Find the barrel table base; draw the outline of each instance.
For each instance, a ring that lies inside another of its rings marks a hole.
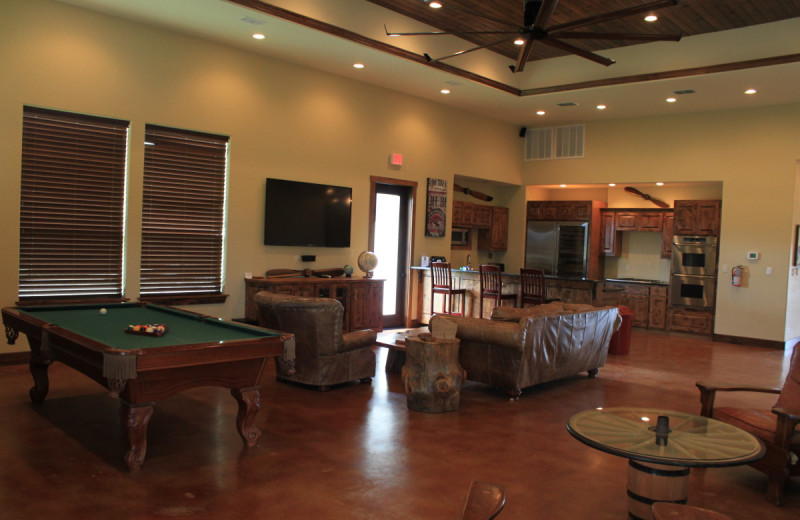
[[[687,504],[690,468],[682,466],[663,465],[633,460],[629,460],[628,475],[628,508],[630,517],[636,519],[653,520],[652,504],[656,502],[667,502],[681,504]]]

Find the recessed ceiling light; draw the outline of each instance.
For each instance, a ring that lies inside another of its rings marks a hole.
[[[565,188],[568,186],[565,184],[561,184],[560,186],[561,188]]]
[[[263,34],[259,33],[256,33],[252,35],[252,38],[259,40],[262,40],[266,38],[267,37]]]
[[[611,187],[615,187],[616,185],[616,183],[609,183],[608,186]]]
[[[361,63],[357,63],[353,64],[353,67],[357,69],[361,69],[365,68],[365,65]]]
[[[429,1],[429,7],[436,9],[443,7],[441,6],[443,5],[439,2],[435,1],[431,1],[430,3]]]
[[[656,15],[653,14],[645,16],[644,20],[647,22],[654,22],[658,20],[658,18]]]
[[[655,184],[658,186],[663,186],[664,184],[664,182],[656,182]]]
[[[668,97],[670,98],[666,98],[666,102],[669,103],[674,103],[678,100],[677,99],[673,97]]]
[[[535,113],[540,116],[546,115],[545,114],[546,112],[544,110],[540,110]]]
[[[600,104],[595,107],[599,110],[605,110],[607,108],[606,105]]]
[[[744,93],[748,95],[752,95],[758,92],[757,91],[756,89],[749,89],[744,91]]]
[[[451,91],[448,89],[442,89],[441,88],[440,93],[445,94],[450,94]]]
[[[525,40],[521,38],[516,38],[513,43],[516,45],[520,46],[525,44]]]

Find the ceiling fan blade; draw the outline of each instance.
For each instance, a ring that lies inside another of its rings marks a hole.
[[[617,40],[661,41],[680,41],[683,35],[658,35],[646,34],[624,33],[600,33],[578,32],[557,32],[556,37],[560,39],[597,39],[602,40],[606,39]]]
[[[538,12],[532,25],[539,28],[544,28],[550,19],[558,3],[558,0],[526,0],[525,7],[526,20],[525,21],[526,27],[530,26],[527,18],[529,5],[536,4],[541,4],[538,8]]]
[[[475,51],[493,46],[507,41],[507,37],[487,44],[474,47],[466,50],[455,52],[455,53],[438,58],[434,59],[430,57],[427,53],[424,56],[428,62],[438,62],[450,58],[466,54]]]
[[[512,67],[512,72],[522,72],[531,54],[534,41],[534,39],[531,34],[527,34],[525,38],[525,43],[520,50],[516,64]]]
[[[438,35],[453,35],[457,36],[464,35],[487,34],[518,34],[518,31],[473,31],[453,32],[441,31],[419,32],[390,32],[386,26],[384,25],[386,36],[401,36]]]
[[[559,40],[554,37],[550,37],[545,39],[539,40],[543,43],[566,51],[576,55],[603,65],[609,66],[615,63],[614,60],[579,48]]]
[[[679,4],[679,0],[656,0],[643,5],[621,9],[602,14],[592,16],[570,22],[548,27],[547,31],[551,34],[570,29],[574,29],[588,25],[596,24],[641,13],[655,10]]]

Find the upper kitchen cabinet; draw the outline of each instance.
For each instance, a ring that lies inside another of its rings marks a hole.
[[[468,228],[473,226],[474,216],[474,206],[472,203],[459,201],[453,201],[453,208],[452,225],[455,227],[464,227]]]
[[[527,205],[527,220],[564,221],[588,221],[592,220],[593,205],[592,201],[529,201]]]
[[[716,236],[719,234],[721,200],[674,200],[674,221],[673,226],[675,235],[705,235]]]
[[[506,251],[508,239],[508,224],[509,210],[505,207],[491,206],[491,226],[487,229],[483,228],[479,229],[478,249],[488,251]]]
[[[661,232],[663,228],[663,219],[664,211],[651,211],[617,210],[616,213],[615,223],[616,231],[638,231]]]
[[[619,231],[617,231],[615,223],[615,212],[605,210],[601,212],[601,243],[600,254],[607,256],[620,256],[621,250],[622,238]]]
[[[671,258],[672,248],[672,238],[674,234],[674,212],[664,213],[662,236],[661,253],[660,257],[668,259]]]

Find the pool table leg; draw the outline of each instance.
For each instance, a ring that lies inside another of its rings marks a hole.
[[[256,445],[261,434],[261,430],[255,425],[255,419],[257,414],[261,407],[262,402],[259,387],[252,387],[241,389],[232,389],[231,394],[237,400],[238,406],[238,411],[236,423],[238,431],[247,446],[252,448]]]
[[[33,403],[40,404],[44,401],[49,391],[49,381],[48,370],[54,359],[52,353],[47,344],[43,345],[42,339],[32,338],[29,334],[28,338],[31,354],[29,364],[29,369],[34,381],[34,385],[29,391],[29,395]]]
[[[124,457],[127,466],[130,471],[138,471],[141,467],[145,459],[147,447],[147,428],[154,409],[153,403],[141,403],[133,404],[121,401],[120,415],[123,428],[126,430],[129,443],[129,448]]]

